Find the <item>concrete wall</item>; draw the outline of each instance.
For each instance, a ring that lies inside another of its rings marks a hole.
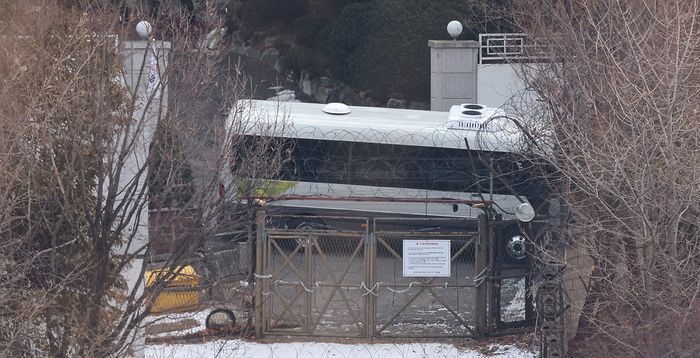
[[[525,95],[525,85],[519,76],[513,64],[479,64],[479,43],[475,41],[454,41],[446,40],[438,41],[432,40],[428,42],[431,52],[431,111],[448,111],[452,105],[466,103],[477,103],[492,107],[505,107],[516,105],[523,100],[531,100],[531,95]]]
[[[128,187],[135,178],[138,182],[138,189],[146,185],[146,173],[138,174],[140,169],[145,165],[148,155],[149,149],[158,121],[164,114],[160,112],[161,106],[167,102],[167,88],[160,89],[160,85],[153,81],[153,75],[157,75],[156,80],[163,78],[167,67],[167,57],[171,43],[155,41],[152,48],[151,42],[143,41],[124,41],[123,46],[124,66],[124,81],[131,95],[135,97],[137,109],[134,113],[131,131],[127,134],[119,133],[115,139],[115,143],[121,143],[121,135],[133,136],[135,146],[125,160],[118,184],[119,188]],[[149,242],[148,227],[148,211],[146,203],[137,201],[128,205],[144,205],[137,215],[130,218],[130,222],[124,233],[125,238],[129,236],[129,229],[136,232],[130,245],[115,249],[116,254],[130,254],[139,253],[123,273],[129,291],[136,289],[138,297],[144,290],[143,281],[137,286],[144,263],[142,248]],[[135,333],[132,357],[144,357],[145,339],[143,329],[137,329]],[[117,206],[120,200],[129,200],[129,198],[117,197]],[[149,85],[149,75],[152,79]]]
[[[146,173],[138,173],[146,164],[150,145],[159,119],[165,115],[165,103],[167,103],[167,88],[160,89],[160,85],[155,84],[152,80],[149,85],[149,76],[156,75],[155,71],[159,71],[157,78],[164,78],[164,71],[167,66],[167,54],[170,48],[170,43],[164,42],[154,42],[152,47],[147,41],[125,41],[123,45],[124,67],[124,81],[132,96],[136,98],[136,108],[129,133],[119,133],[118,136],[127,135],[134,140],[134,147],[129,150],[129,154],[124,160],[124,164],[119,179],[119,187],[124,188],[130,185],[134,179],[138,180],[138,188],[146,186]],[[144,208],[138,212],[139,218],[132,218],[128,230],[134,229],[136,234],[132,243],[128,248],[128,254],[135,253],[148,243],[148,209]],[[121,138],[115,138],[116,143],[120,144]],[[118,196],[117,201],[126,199]],[[131,205],[142,205],[136,202]]]
[[[431,40],[428,44],[431,50],[431,111],[448,111],[452,105],[464,103],[477,103],[477,69],[479,45],[476,41]]]
[[[477,91],[477,99],[478,103],[483,104],[489,107],[504,107],[519,99],[522,95],[526,85],[518,75],[515,68],[510,64],[478,64]]]

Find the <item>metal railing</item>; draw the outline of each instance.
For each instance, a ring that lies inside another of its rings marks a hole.
[[[479,63],[482,64],[531,61],[536,61],[545,59],[545,54],[543,50],[543,45],[536,40],[524,33],[495,33],[491,34],[480,34],[479,37],[480,50]]]

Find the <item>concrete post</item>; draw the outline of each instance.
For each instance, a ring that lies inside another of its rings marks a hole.
[[[428,44],[431,54],[431,111],[448,111],[452,105],[466,103],[477,103],[477,72],[479,43],[475,41],[430,40]]]
[[[124,80],[130,94],[136,98],[136,109],[133,116],[133,123],[130,132],[118,134],[123,140],[123,136],[134,137],[135,145],[125,160],[119,180],[119,189],[132,185],[134,179],[138,180],[138,187],[143,188],[146,184],[146,172],[139,172],[146,164],[150,144],[154,134],[159,119],[164,116],[168,93],[167,88],[159,81],[164,76],[167,63],[167,57],[170,47],[170,43],[157,41],[124,41],[123,46],[124,68]],[[125,228],[124,237],[135,231],[134,238],[130,245],[115,249],[117,255],[132,254],[138,254],[123,274],[128,286],[129,293],[136,288],[138,297],[144,290],[143,280],[138,283],[143,270],[145,262],[143,250],[149,241],[148,234],[148,208],[145,202],[136,203],[130,205],[142,205],[142,209],[130,219],[129,225]],[[143,357],[145,353],[145,335],[143,329],[137,329],[134,334],[133,357]],[[120,200],[130,200],[132,199],[119,196],[115,205],[119,205]]]

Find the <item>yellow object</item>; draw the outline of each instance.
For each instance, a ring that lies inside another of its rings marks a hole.
[[[299,183],[295,181],[275,180],[240,180],[237,182],[238,194],[242,196],[249,195],[257,197],[269,197],[273,198],[281,196],[287,193],[291,189]]]
[[[196,308],[199,304],[200,296],[199,277],[192,266],[188,265],[183,267],[178,267],[174,269],[161,269],[145,271],[145,281],[147,289],[154,285],[159,278],[166,278],[167,282],[161,292],[156,297],[151,309],[151,313],[158,313],[170,311],[184,311],[189,309]]]

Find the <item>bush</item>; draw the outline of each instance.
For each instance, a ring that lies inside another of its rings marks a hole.
[[[281,21],[285,23],[290,23],[295,19],[307,14],[307,0],[249,0],[243,3],[241,12],[243,18],[254,26],[268,23],[276,21]]]
[[[319,47],[319,38],[318,34],[329,24],[329,19],[320,18],[308,15],[295,19],[292,25],[296,43],[302,46],[315,49]]]
[[[429,99],[430,83],[430,53],[427,44],[428,40],[448,38],[445,27],[449,20],[466,18],[470,7],[464,3],[447,0],[377,0],[371,3],[357,3],[349,5],[344,9],[329,35],[328,52],[332,63],[331,68],[337,77],[357,87],[372,90],[381,97],[391,92],[400,92],[411,98],[425,100]],[[461,38],[476,38],[475,32],[467,26]]]
[[[283,57],[283,65],[286,70],[293,71],[297,74],[299,74],[303,71],[308,71],[313,75],[320,75],[328,65],[326,56],[318,51],[302,46],[293,46],[289,51],[285,57]]]
[[[349,59],[357,49],[364,45],[370,31],[370,27],[376,15],[376,8],[374,3],[354,3],[345,7],[328,35],[327,50],[332,63],[332,70],[335,75],[341,79],[347,81],[351,80],[353,71],[357,69],[349,65]]]

